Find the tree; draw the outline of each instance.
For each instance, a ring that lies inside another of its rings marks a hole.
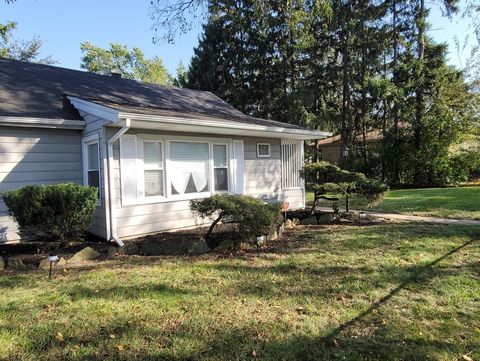
[[[111,43],[109,49],[104,49],[87,42],[82,42],[80,46],[83,56],[81,62],[81,67],[91,72],[107,75],[114,70],[120,70],[125,78],[132,79],[148,83],[153,83],[163,85],[171,84],[171,78],[162,61],[158,56],[148,59],[144,55],[140,49],[135,47],[130,51],[126,45],[121,45],[117,43]]]
[[[179,87],[185,87],[187,86],[188,72],[187,68],[184,66],[182,62],[181,62],[177,65],[176,72],[176,76],[173,80],[173,85]]]
[[[8,22],[5,24],[0,24],[0,57],[29,62],[33,62],[43,64],[55,64],[56,62],[51,55],[44,57],[40,57],[40,50],[43,44],[39,37],[35,36],[30,40],[18,40],[13,37],[13,31],[17,29],[17,22]]]
[[[349,212],[349,198],[353,195],[367,199],[371,201],[378,200],[389,189],[386,185],[380,181],[369,179],[362,173],[354,172],[350,172],[342,169],[327,162],[320,162],[306,165],[303,171],[307,188],[314,191],[314,203],[312,209],[313,211],[320,197],[328,199],[336,198],[345,199],[346,212]]]

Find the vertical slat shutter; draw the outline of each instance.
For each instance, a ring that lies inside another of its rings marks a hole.
[[[233,143],[234,153],[233,151],[234,160],[234,164],[235,194],[243,194],[244,184],[244,146],[242,140],[234,140]]]
[[[122,203],[127,204],[138,197],[137,180],[137,143],[135,135],[125,135],[120,138],[120,165],[121,185]]]

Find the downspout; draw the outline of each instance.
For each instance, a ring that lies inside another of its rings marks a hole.
[[[109,139],[107,143],[108,157],[108,181],[110,217],[110,233],[111,237],[109,241],[115,242],[118,246],[122,247],[124,245],[123,241],[119,238],[117,234],[116,219],[116,207],[115,203],[116,197],[115,198],[114,180],[113,157],[113,146],[114,142],[120,139],[120,137],[128,131],[131,125],[131,121],[128,117],[125,121],[125,125],[119,130]]]

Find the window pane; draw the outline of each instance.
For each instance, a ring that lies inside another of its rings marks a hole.
[[[214,171],[214,177],[215,191],[228,191],[228,172],[227,168],[215,168]]]
[[[99,188],[99,171],[97,170],[93,171],[88,171],[88,185],[91,186]]]
[[[158,167],[162,167],[162,152],[161,143],[157,142],[144,142],[143,144],[144,156],[144,163],[148,165],[153,165]]]
[[[201,192],[208,191],[208,176],[209,152],[208,143],[170,142],[170,164],[169,175],[171,179],[172,194],[196,193]]]
[[[269,156],[270,151],[269,148],[270,148],[269,144],[259,144],[258,147],[258,155],[261,156]]]
[[[213,146],[214,158],[214,166],[219,166],[226,167],[227,165],[227,155],[226,146],[224,145],[215,145]]]
[[[99,169],[98,162],[99,162],[98,157],[99,159],[98,152],[98,145],[99,144],[95,143],[93,144],[89,144],[88,147],[88,169]]]
[[[163,175],[163,170],[148,170],[144,172],[145,195],[146,196],[164,196]]]

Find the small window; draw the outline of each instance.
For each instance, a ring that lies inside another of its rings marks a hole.
[[[228,173],[227,158],[228,160],[227,151],[227,146],[222,144],[223,145],[213,144],[214,164],[214,191],[228,191]]]
[[[153,141],[143,141],[144,179],[144,192],[146,197],[153,196],[164,196],[164,176],[162,143]]]
[[[257,156],[260,157],[270,157],[270,144],[268,143],[257,143]]]
[[[91,186],[96,187],[98,191],[98,197],[100,200],[100,168],[99,149],[98,136],[93,136],[88,138],[84,138],[83,143],[84,174],[84,184]]]

